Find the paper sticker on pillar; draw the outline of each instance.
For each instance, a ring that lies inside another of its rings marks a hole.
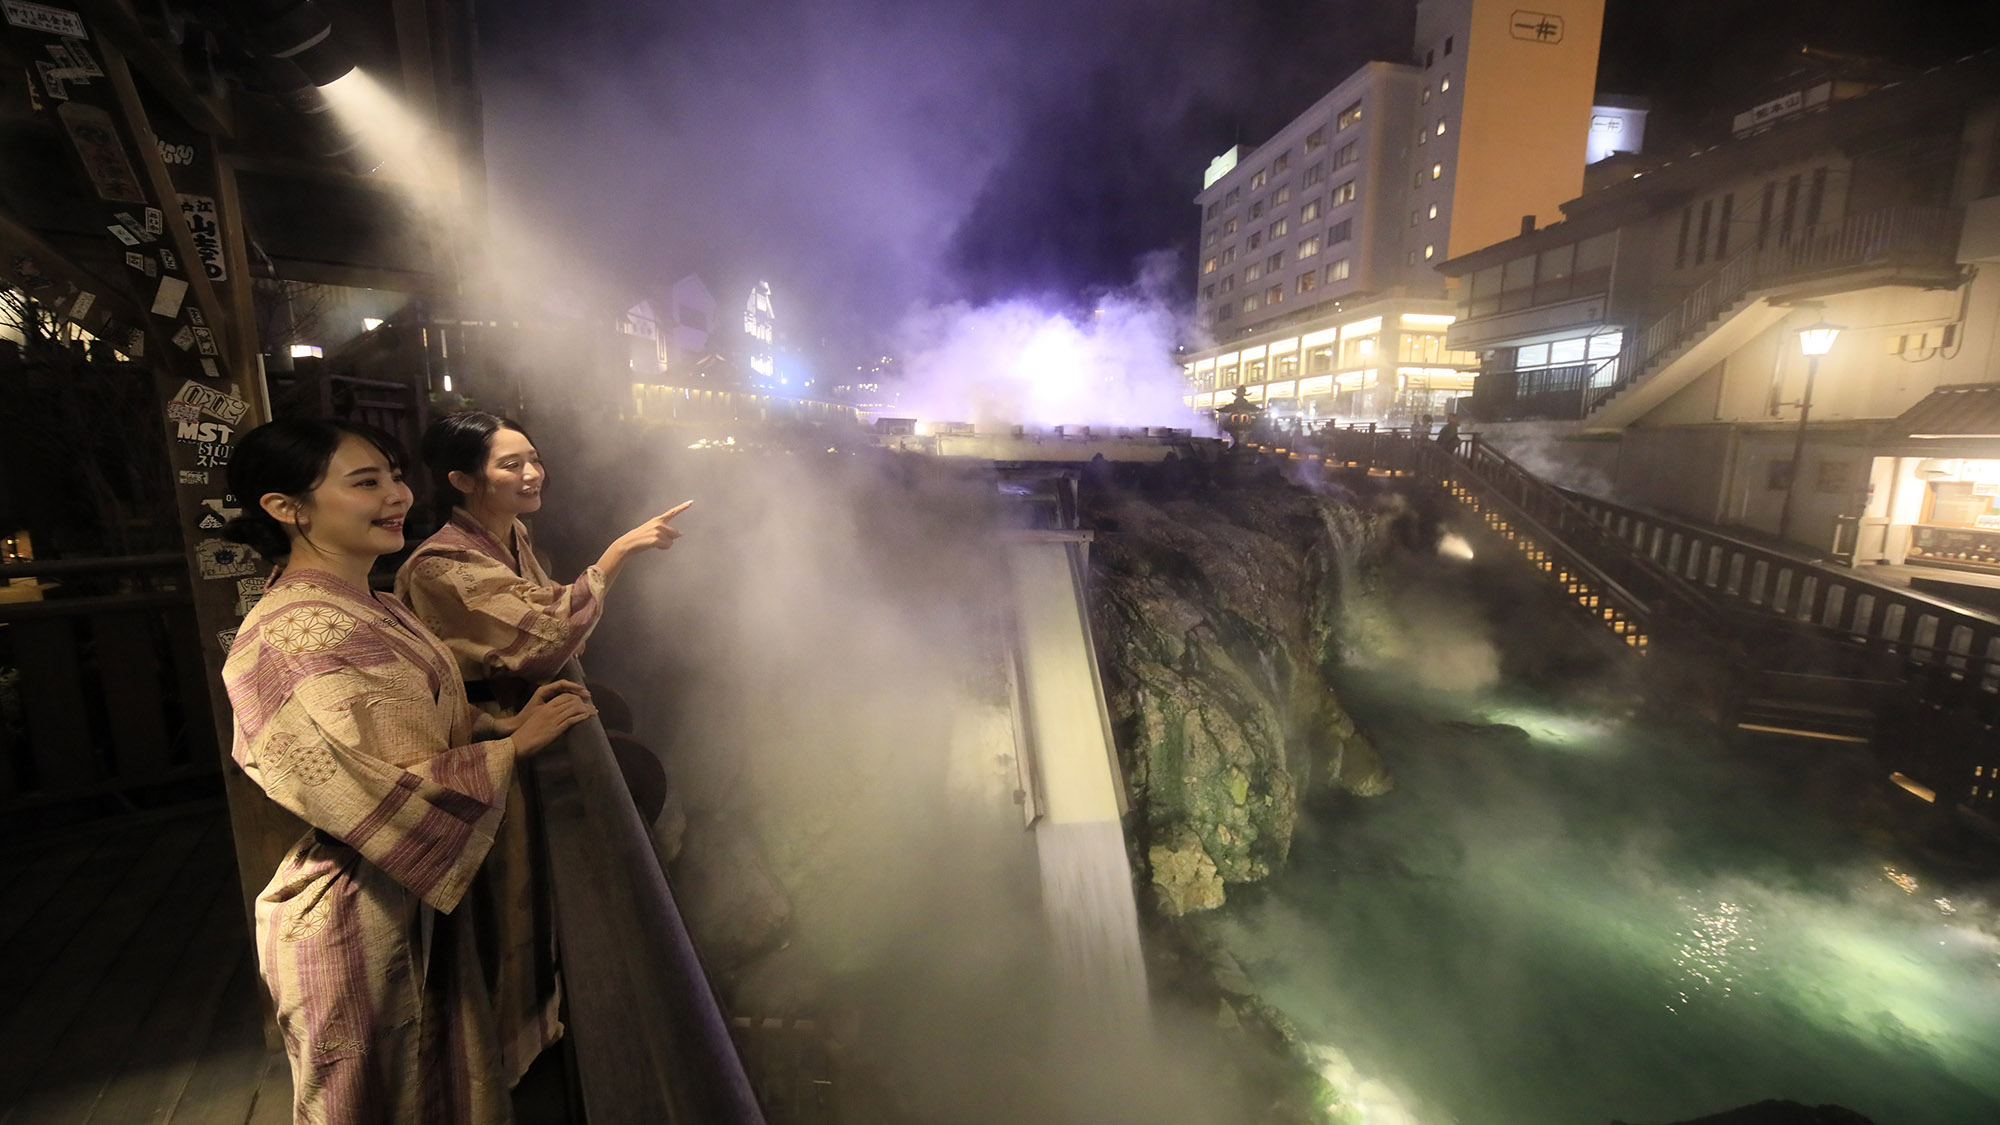
[[[176,255],[169,249],[163,247],[158,250],[159,261],[162,267],[169,270],[179,271],[180,267]]]
[[[96,298],[94,293],[85,291],[77,294],[70,307],[68,315],[72,321],[81,322],[88,314],[94,306]]]
[[[143,225],[145,233],[154,237],[158,237],[164,233],[164,213],[157,208],[149,206],[144,209],[144,218]]]
[[[205,531],[218,531],[227,523],[219,514],[212,512],[205,512],[197,522],[197,529]]]
[[[170,341],[184,351],[191,349],[195,342],[194,330],[183,324]]]
[[[235,611],[239,616],[246,615],[266,591],[268,579],[263,577],[238,578],[236,585],[238,596]]]
[[[207,486],[210,482],[210,475],[207,471],[189,470],[178,470],[178,484],[184,486]]]
[[[156,277],[158,273],[158,268],[154,260],[143,254],[133,251],[126,251],[124,255],[125,262],[129,268],[145,274],[149,277]]]
[[[197,326],[190,329],[200,354],[204,356],[214,357],[220,354],[211,329]],[[208,369],[213,365],[204,363],[204,368]]]
[[[199,574],[204,579],[223,579],[253,576],[261,569],[257,557],[248,547],[219,539],[203,539],[196,546]]]
[[[73,11],[23,0],[0,0],[0,11],[4,11],[6,22],[15,27],[42,32],[74,39],[88,39],[88,34],[81,16]]]
[[[176,441],[195,446],[196,468],[217,469],[226,468],[230,456],[233,427],[216,422],[198,421],[191,422],[177,421],[175,425]]]
[[[220,235],[218,204],[213,197],[199,195],[181,194],[179,200],[184,217],[188,225],[195,250],[205,273],[211,281],[227,281],[228,275],[224,263],[223,247]]]
[[[106,230],[126,246],[136,246],[140,244],[140,239],[124,226],[116,224],[106,226]]]
[[[125,212],[118,212],[114,216],[121,225],[142,241],[151,241],[153,237],[149,234],[146,224],[135,215]]]
[[[191,404],[203,414],[233,426],[239,423],[247,412],[249,405],[247,401],[227,392],[188,380],[174,395],[172,402]]]
[[[180,278],[171,276],[161,277],[159,287],[151,307],[151,312],[162,317],[173,317],[178,314],[188,288],[188,283]]]
[[[144,205],[147,201],[112,119],[107,112],[97,107],[67,100],[57,111],[99,197],[109,201]]]
[[[233,646],[239,631],[236,627],[218,631],[216,638],[219,647],[226,655]]]

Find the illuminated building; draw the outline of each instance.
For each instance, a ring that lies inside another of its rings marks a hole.
[[[1474,409],[1486,438],[1506,449],[1511,433],[1533,427],[1539,448],[1593,460],[1619,500],[1713,524],[1754,529],[1861,562],[1912,562],[2000,573],[2000,277],[2000,82],[1991,52],[1877,88],[1806,74],[1737,117],[1729,140],[1564,203],[1562,221],[1447,261],[1462,303],[1447,342],[1483,357]],[[1823,322],[1845,327],[1822,360],[1804,354],[1799,330]]]
[[[1368,62],[1260,146],[1230,149],[1210,165],[1198,196],[1203,231],[1197,261],[1197,319],[1218,343],[1194,353],[1184,362],[1195,406],[1230,400],[1235,388],[1308,417],[1403,417],[1442,412],[1471,389],[1473,357],[1445,352],[1435,336],[1454,311],[1436,266],[1452,253],[1509,237],[1581,191],[1603,7],[1602,0],[1550,1],[1531,13],[1497,0],[1421,0],[1411,63]]]
[[[752,373],[751,384],[763,390],[779,385],[784,381],[776,374],[774,353],[776,333],[770,283],[760,281],[754,285],[746,302],[743,318],[744,348],[747,364]]]

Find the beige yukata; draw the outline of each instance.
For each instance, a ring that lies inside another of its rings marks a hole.
[[[293,570],[275,581],[243,622],[223,670],[235,721],[234,759],[266,794],[313,827],[287,855],[255,904],[260,971],[273,998],[292,1071],[296,1122],[506,1122],[512,1113],[476,921],[461,907],[502,825],[515,763],[513,740],[474,741],[474,718],[450,655],[401,604],[323,573]]]
[[[456,509],[447,524],[415,550],[397,574],[395,592],[450,651],[466,684],[485,700],[488,712],[504,715],[517,708],[534,685],[554,679],[582,647],[601,616],[606,581],[600,568],[591,565],[573,584],[554,583],[536,559],[527,528],[517,519],[505,544],[464,511]],[[501,958],[493,996],[503,1030],[502,1052],[512,1081],[517,1081],[537,1055],[564,1033],[559,1019],[560,981],[556,966],[552,899],[544,879],[499,882],[510,894],[479,904]],[[532,778],[523,770],[509,795],[509,807],[522,810],[504,824],[490,864],[512,870],[537,870],[542,866],[539,818]]]

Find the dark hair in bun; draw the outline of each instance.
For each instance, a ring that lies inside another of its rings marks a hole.
[[[269,493],[279,493],[301,501],[323,480],[331,458],[344,438],[352,434],[373,444],[396,470],[402,470],[407,460],[397,439],[381,429],[364,423],[341,420],[282,419],[253,428],[238,441],[227,467],[227,482],[242,512],[226,524],[220,533],[228,540],[249,546],[270,561],[290,555],[291,546],[286,527],[262,509],[258,499]]]
[[[517,421],[479,410],[466,410],[440,417],[429,425],[422,440],[421,454],[432,475],[434,491],[432,502],[438,520],[442,522],[454,508],[462,506],[466,498],[450,481],[450,473],[457,471],[482,479],[489,454],[492,436],[501,429],[509,429],[520,433],[532,443],[533,439]]]

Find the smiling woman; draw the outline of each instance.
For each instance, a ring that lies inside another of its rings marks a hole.
[[[573,684],[550,684],[516,716],[495,718],[470,708],[448,652],[400,603],[367,588],[368,572],[379,555],[400,549],[411,492],[402,480],[402,456],[393,439],[372,427],[342,422],[284,420],[259,427],[243,437],[228,466],[230,489],[249,503],[224,534],[282,562],[282,572],[244,619],[223,671],[236,725],[232,757],[266,794],[309,825],[257,899],[255,917],[261,974],[270,992],[292,1067],[295,1119],[302,1121],[488,1121],[506,1117],[508,1080],[487,981],[508,976],[505,950],[494,960],[478,914],[458,909],[478,882],[488,887],[470,901],[512,900],[525,894],[529,869],[489,854],[509,817],[506,799],[517,761],[594,712]]]

